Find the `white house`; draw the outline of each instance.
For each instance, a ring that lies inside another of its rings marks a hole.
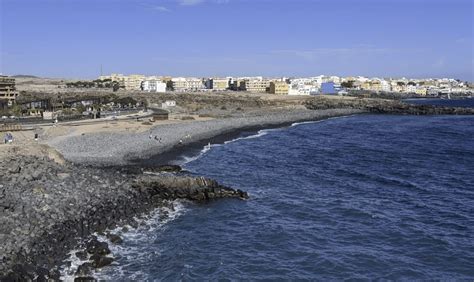
[[[165,109],[171,107],[175,107],[176,105],[176,101],[172,100],[168,100],[163,103],[162,104],[162,108]]]
[[[163,82],[158,80],[145,80],[144,82],[143,80],[141,87],[143,91],[154,92],[166,92],[166,83]]]

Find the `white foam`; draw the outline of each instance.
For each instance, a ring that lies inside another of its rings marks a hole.
[[[261,137],[267,135],[269,131],[272,131],[269,129],[265,129],[267,130],[261,130],[257,132],[257,134],[252,135],[243,137],[239,137],[228,141],[225,141],[224,144],[227,144],[242,140],[252,139]]]
[[[60,273],[61,279],[67,282],[71,282],[74,281],[75,275],[76,272],[79,266],[83,263],[75,254],[77,252],[82,251],[78,249],[74,249],[69,252],[67,261],[71,261],[71,265],[68,267],[63,267],[60,269]]]
[[[260,130],[255,134],[243,137],[239,137],[231,140],[225,141],[223,145],[228,144],[238,141],[258,138],[262,137],[273,131],[279,131],[284,130],[285,126],[280,128],[266,129]],[[208,152],[212,147],[217,147],[222,145],[220,144],[211,144],[203,147],[199,154],[192,156],[183,156],[179,164],[184,165],[192,162],[198,159]],[[348,115],[346,116],[331,117],[320,120],[313,121],[297,122],[293,123],[290,127],[306,124],[318,123],[324,121],[333,119],[349,117],[355,115]]]
[[[354,115],[348,115],[344,116],[340,116],[325,118],[320,120],[310,121],[298,122],[291,124],[291,128],[292,127],[300,125],[309,124],[318,123],[329,120],[336,119],[345,118],[353,116],[356,116]]]
[[[145,273],[127,273],[124,270],[128,265],[137,261],[147,261],[156,256],[160,255],[159,251],[142,250],[143,246],[149,245],[153,243],[159,235],[159,230],[161,230],[170,222],[182,215],[186,210],[184,202],[178,200],[171,202],[171,207],[160,207],[144,218],[136,218],[136,220],[142,223],[136,228],[127,225],[128,231],[122,233],[122,227],[107,231],[114,234],[119,234],[123,241],[122,245],[113,244],[104,235],[94,234],[100,241],[107,242],[112,256],[118,257],[120,262],[114,261],[111,266],[95,271],[92,276],[99,280],[115,280],[115,278],[137,280],[146,280]],[[78,250],[74,250],[69,253],[68,261],[71,261],[71,267],[66,267],[61,269],[61,278],[67,281],[74,281],[74,275],[80,265],[85,262],[77,258],[75,254]]]
[[[131,228],[126,232],[120,235],[124,242],[121,246],[109,243],[107,238],[102,236],[98,236],[99,239],[108,242],[111,253],[120,257],[120,265],[115,261],[113,268],[104,269],[105,271],[95,273],[94,276],[99,280],[129,279],[134,280],[147,280],[146,274],[142,272],[127,273],[124,269],[130,264],[134,264],[138,261],[148,262],[153,258],[160,255],[160,251],[147,249],[145,252],[142,248],[145,246],[152,245],[160,235],[159,231],[166,227],[166,224],[174,220],[184,213],[186,209],[182,201],[177,200],[172,202],[173,208],[163,207],[156,210],[145,219],[141,225],[136,228]],[[120,233],[122,228],[117,228],[111,233]],[[127,242],[132,242],[132,244],[127,244]]]
[[[198,159],[204,155],[214,147],[218,147],[222,145],[220,144],[209,144],[203,147],[203,148],[199,153],[199,154],[192,156],[183,156],[179,162],[179,164],[184,165],[188,163],[192,162]]]

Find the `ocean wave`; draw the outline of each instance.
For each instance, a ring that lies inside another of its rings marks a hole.
[[[281,127],[277,128],[264,129],[260,130],[256,133],[248,136],[238,137],[234,139],[226,141],[222,144],[224,145],[232,143],[239,141],[252,139],[259,138],[265,136],[271,132],[281,131],[288,127]],[[218,147],[223,145],[221,144],[209,144],[204,146],[202,150],[197,154],[192,156],[183,156],[179,164],[184,165],[190,163],[198,159],[204,155],[213,147]],[[346,115],[348,116],[331,117],[320,120],[299,122],[296,122],[290,125],[290,127],[298,126],[298,125],[318,123],[323,121],[340,118],[349,117],[355,115]]]
[[[180,165],[184,165],[194,161],[198,159],[204,155],[209,151],[210,151],[212,147],[218,147],[222,145],[220,144],[212,144],[208,143],[210,144],[204,146],[203,148],[199,153],[192,156],[187,156],[185,155],[181,157]]]
[[[126,225],[127,231],[124,231],[123,226],[107,231],[113,234],[119,234],[123,241],[122,245],[113,244],[106,236],[95,233],[92,235],[96,236],[98,241],[106,242],[111,250],[111,254],[115,259],[111,266],[95,271],[92,276],[99,280],[114,280],[118,277],[122,279],[142,280],[147,278],[143,272],[128,273],[123,269],[128,266],[135,263],[149,259],[154,256],[159,255],[159,250],[149,251],[144,251],[141,246],[152,244],[159,235],[158,231],[164,228],[166,224],[174,220],[187,211],[184,202],[179,200],[171,201],[169,207],[160,207],[147,216],[140,218],[134,218],[139,222],[138,227],[134,228],[130,225]],[[75,253],[84,250],[74,249],[68,253],[68,258],[64,263],[66,266],[61,269],[61,278],[65,281],[74,281],[75,274],[79,266],[85,262],[80,260]]]

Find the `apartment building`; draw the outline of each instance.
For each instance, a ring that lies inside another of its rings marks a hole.
[[[422,96],[426,96],[428,93],[428,89],[424,87],[418,87],[415,91],[416,94]]]
[[[289,88],[288,95],[309,95],[318,93],[320,88],[321,83],[319,78],[298,78],[296,79],[292,79]]]
[[[219,91],[227,90],[230,86],[229,81],[229,79],[223,78],[211,78],[206,81],[206,88],[214,90]]]
[[[202,79],[196,78],[190,78],[179,77],[175,78],[172,78],[170,84],[173,90],[176,91],[180,92],[189,91],[196,91],[200,90],[204,88],[204,84]]]
[[[240,82],[240,89],[244,91],[260,93],[266,93],[270,86],[270,82],[269,80],[261,79],[254,79],[252,80],[244,80]]]
[[[16,90],[15,83],[15,79],[7,76],[1,76],[0,74],[0,108],[5,108],[12,105],[16,99],[17,95],[18,97],[18,93]]]
[[[142,81],[146,80],[144,75],[133,74],[135,75],[129,75],[124,77],[124,86],[126,90],[141,90]]]
[[[162,80],[152,79],[146,79],[148,80],[144,80],[141,85],[141,89],[144,91],[153,92],[166,92],[167,84],[161,81]]]
[[[289,85],[284,81],[272,81],[271,83],[270,81],[269,92],[269,93],[279,95],[288,95],[289,93]]]

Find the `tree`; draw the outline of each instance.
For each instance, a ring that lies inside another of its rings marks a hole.
[[[341,85],[342,87],[347,88],[353,88],[354,86],[354,81],[350,80],[348,81],[342,82]]]
[[[409,84],[408,85],[416,86],[416,83],[411,81],[407,83]]]
[[[120,87],[119,83],[118,82],[114,82],[112,87],[114,92],[118,91]]]
[[[399,86],[403,86],[406,84],[404,82],[400,81],[398,81],[397,84]]]

